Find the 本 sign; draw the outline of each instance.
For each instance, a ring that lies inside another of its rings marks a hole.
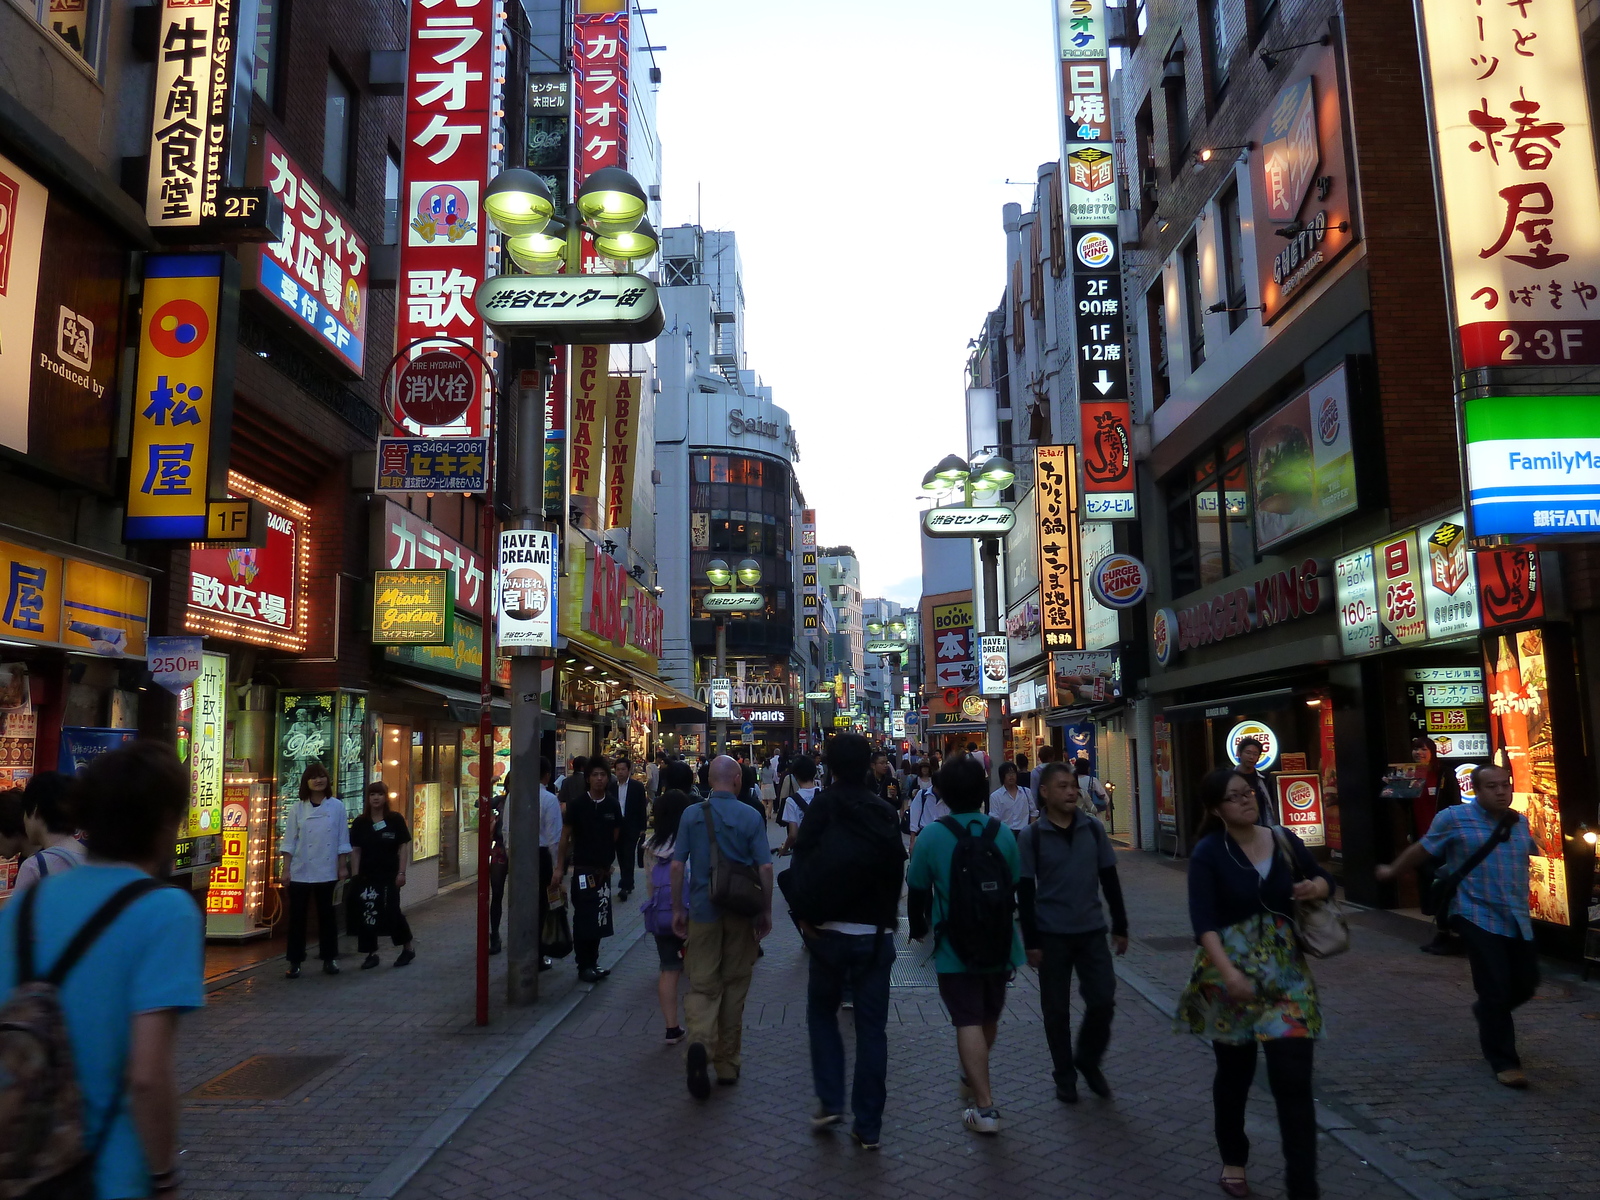
[[[281,202],[283,211],[282,238],[254,251],[256,260],[255,284],[263,297],[359,376],[363,373],[368,282],[367,245],[357,232],[346,210],[316,185],[270,132],[262,132],[262,171],[268,190]]]
[[[381,436],[378,440],[376,490],[382,492],[482,492],[485,488],[485,465],[487,461],[487,438],[434,438]]]
[[[1041,635],[1045,650],[1079,649],[1082,639],[1082,614],[1079,557],[1077,447],[1070,445],[1042,445],[1035,447],[1035,471],[1039,536]]]
[[[214,425],[216,353],[223,258],[220,254],[150,255],[146,260],[124,536],[129,540],[198,540],[206,537],[208,485],[218,456],[226,456],[226,443]]]
[[[453,635],[454,617],[454,597],[451,574],[445,571],[377,571],[374,576],[372,643],[380,645],[448,645]]]
[[[973,632],[973,609],[970,601],[936,606],[931,609],[935,672],[935,686],[941,688],[958,688],[972,686],[978,679]]]
[[[1421,0],[1419,14],[1433,103],[1435,150],[1461,350],[1465,367],[1600,364],[1600,228],[1595,156],[1584,78],[1583,47],[1573,5],[1531,2],[1463,5],[1450,0]]]
[[[497,7],[486,0],[458,0],[450,5],[419,3],[410,6],[404,162],[400,192],[401,237],[396,342],[402,346],[446,337],[459,339],[480,350],[484,348],[483,328],[471,302],[486,273],[487,236],[479,203],[489,175]],[[482,404],[474,403],[464,415],[464,433],[476,435],[482,431]],[[480,365],[471,359],[475,398],[485,396]]]
[[[503,647],[551,648],[554,644],[556,596],[555,589],[555,534],[544,530],[502,530],[500,540],[500,614],[497,643]]]

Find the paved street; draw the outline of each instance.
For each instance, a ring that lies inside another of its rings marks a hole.
[[[185,1022],[181,1086],[188,1091],[254,1054],[327,1056],[315,1075],[280,1100],[187,1098],[183,1136],[189,1196],[509,1197],[583,1194],[720,1197],[817,1196],[867,1190],[887,1196],[1048,1195],[1189,1197],[1215,1194],[1216,1159],[1210,1131],[1210,1052],[1200,1041],[1171,1034],[1165,1013],[1187,970],[1181,872],[1143,853],[1120,855],[1134,924],[1108,1069],[1117,1098],[1068,1108],[1053,1099],[1033,977],[1019,976],[995,1054],[996,1095],[1007,1125],[1000,1139],[980,1141],[960,1128],[952,1038],[927,970],[909,949],[897,967],[891,1030],[890,1099],[880,1155],[859,1153],[842,1130],[815,1137],[805,1125],[811,1097],[804,1019],[804,965],[796,934],[781,921],[758,968],[746,1017],[744,1082],[700,1105],[686,1097],[679,1050],[661,1046],[653,946],[637,941],[637,900],[623,907],[617,972],[592,991],[574,984],[569,966],[547,975],[547,996],[531,1012],[502,1012],[497,959],[495,1021],[486,1032],[471,1025],[470,890],[447,896],[415,912],[420,959],[406,970],[382,969],[285,983],[277,965],[211,994],[209,1009]],[[1592,1134],[1598,1129],[1595,1034],[1600,988],[1554,979],[1519,1021],[1534,1090],[1518,1096],[1494,1085],[1476,1053],[1464,963],[1417,954],[1422,930],[1386,914],[1359,914],[1354,952],[1319,969],[1330,1025],[1318,1059],[1324,1193],[1330,1197],[1600,1196]],[[1275,1124],[1263,1086],[1252,1099],[1253,1185],[1261,1196],[1281,1196]]]

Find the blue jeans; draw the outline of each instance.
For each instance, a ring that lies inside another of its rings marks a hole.
[[[856,1058],[851,1103],[855,1132],[865,1141],[878,1141],[885,1102],[888,1058],[886,1029],[891,972],[896,955],[893,932],[853,936],[823,929],[807,941],[811,952],[807,1015],[812,1067],[816,1094],[824,1111],[844,1112],[844,1047],[836,1016],[846,987],[853,993],[856,1034]]]

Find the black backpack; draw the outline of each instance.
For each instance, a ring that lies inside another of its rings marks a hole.
[[[906,856],[893,807],[864,797],[836,798],[826,834],[805,854],[797,854],[793,865],[779,877],[779,884],[795,918],[816,924],[849,918],[860,902],[893,880],[897,889]]]
[[[1015,886],[1009,864],[995,841],[1002,823],[991,816],[978,834],[971,831],[963,820],[950,815],[938,821],[956,836],[949,877],[949,895],[944,921],[934,929],[938,939],[948,944],[969,971],[1004,967],[1010,965],[1014,934]]]

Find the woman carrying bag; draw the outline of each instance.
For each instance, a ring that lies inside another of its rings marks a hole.
[[[358,940],[358,950],[366,955],[362,970],[379,966],[377,947],[379,934],[387,932],[394,945],[404,947],[392,965],[403,968],[415,959],[411,929],[400,907],[400,892],[404,885],[411,852],[411,835],[402,817],[390,810],[388,785],[379,780],[367,786],[364,811],[349,827],[353,879],[349,927]]]
[[[683,953],[685,940],[672,933],[671,868],[677,833],[684,809],[691,803],[691,797],[678,787],[661,792],[654,807],[653,833],[643,847],[649,869],[647,898],[640,906],[646,932],[653,936],[657,948],[660,968],[658,980],[658,1001],[665,1024],[665,1044],[674,1046],[684,1040],[685,1031],[678,1021],[679,983],[683,975]]]
[[[1313,1200],[1320,1195],[1316,1179],[1316,1124],[1312,1086],[1314,1042],[1322,1035],[1323,1022],[1315,986],[1296,932],[1297,901],[1306,904],[1331,897],[1334,882],[1293,833],[1256,825],[1259,805],[1251,782],[1230,767],[1211,772],[1200,783],[1200,800],[1208,815],[1190,860],[1188,875],[1190,916],[1198,946],[1190,981],[1180,998],[1175,1028],[1211,1039],[1217,1064],[1213,1090],[1216,1135],[1223,1166],[1219,1186],[1228,1196],[1249,1196],[1245,1173],[1250,1147],[1245,1131],[1245,1105],[1255,1072],[1258,1042],[1263,1048],[1282,1139],[1288,1200]]]

